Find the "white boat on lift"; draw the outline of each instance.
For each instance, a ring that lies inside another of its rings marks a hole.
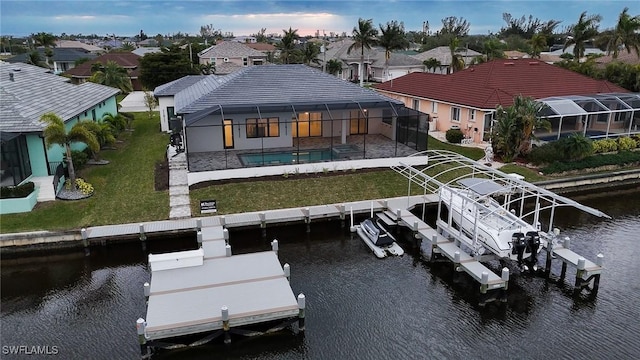
[[[517,261],[522,268],[535,270],[537,266],[537,254],[547,242],[546,234],[508,210],[492,196],[509,196],[511,190],[488,179],[476,178],[468,178],[457,181],[462,187],[441,186],[440,191],[440,200],[447,210],[446,214],[441,211],[438,217],[438,227],[455,236],[469,251],[470,255],[482,255],[491,253],[500,258]]]
[[[404,254],[404,250],[398,245],[395,238],[382,226],[377,219],[371,217],[361,222],[356,231],[365,244],[369,247],[378,258],[383,258],[391,255],[400,256]]]

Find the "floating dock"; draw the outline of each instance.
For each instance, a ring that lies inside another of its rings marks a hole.
[[[303,294],[295,296],[289,282],[290,269],[288,264],[281,266],[277,256],[277,240],[272,243],[273,251],[233,255],[226,240],[228,232],[221,226],[202,228],[197,234],[200,249],[162,254],[149,254],[151,277],[150,283],[145,284],[145,295],[147,299],[147,309],[146,318],[137,321],[141,351],[144,356],[158,344],[165,344],[176,337],[222,330],[209,339],[225,334],[225,342],[230,341],[229,332],[235,327],[280,320],[298,318],[298,330],[304,330],[304,317],[305,299]]]

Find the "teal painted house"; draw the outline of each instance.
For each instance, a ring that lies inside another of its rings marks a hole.
[[[47,112],[53,112],[63,119],[68,130],[79,120],[89,120],[100,121],[105,113],[117,113],[116,95],[120,93],[118,89],[92,83],[72,84],[68,78],[52,74],[48,69],[20,63],[9,63],[0,61],[0,135],[1,141],[0,164],[0,186],[13,186],[28,181],[33,181],[39,189],[37,201],[54,200],[59,184],[52,184],[56,169],[63,160],[63,149],[57,145],[47,148],[42,135],[44,125],[39,118]],[[0,213],[16,212],[2,202]],[[74,144],[74,149],[83,149],[86,144]]]

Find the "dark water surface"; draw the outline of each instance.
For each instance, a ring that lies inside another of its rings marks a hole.
[[[597,197],[577,198],[580,202],[596,207],[612,216],[613,220],[602,220],[573,211],[562,211],[556,217],[556,226],[572,241],[572,249],[591,260],[601,251],[605,256],[605,267],[597,296],[572,296],[570,286],[563,286],[530,276],[512,277],[506,303],[490,303],[483,307],[478,306],[478,285],[464,275],[460,282],[453,282],[451,268],[446,264],[429,264],[414,250],[400,258],[377,259],[358,238],[352,239],[337,222],[312,224],[312,234],[306,234],[303,227],[269,229],[267,240],[262,240],[258,231],[231,232],[231,243],[235,253],[268,250],[268,241],[277,238],[280,242],[280,261],[291,265],[293,293],[305,293],[307,300],[306,332],[301,337],[288,332],[250,339],[234,338],[230,347],[217,342],[200,347],[163,354],[154,358],[172,359],[193,358],[282,359],[562,359],[640,359],[640,188],[630,192],[610,192]],[[1,269],[1,359],[40,357],[8,355],[9,346],[21,345],[46,347],[64,359],[139,359],[135,320],[145,315],[142,284],[149,279],[145,253],[138,242],[94,248],[87,258],[82,251],[18,259],[3,259]],[[193,245],[191,239],[167,241],[149,241],[147,251],[156,253]],[[567,283],[573,284],[576,269],[569,267]],[[560,264],[554,264],[554,272],[559,274]]]

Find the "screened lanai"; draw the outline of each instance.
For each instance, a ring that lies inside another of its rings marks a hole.
[[[556,140],[573,134],[578,133],[593,139],[608,138],[640,133],[640,93],[601,93],[603,94],[587,95],[562,96],[539,99],[537,101],[543,103],[543,107],[539,115],[550,121],[551,125],[551,131],[541,130],[536,130],[535,135],[539,140],[548,141]]]

